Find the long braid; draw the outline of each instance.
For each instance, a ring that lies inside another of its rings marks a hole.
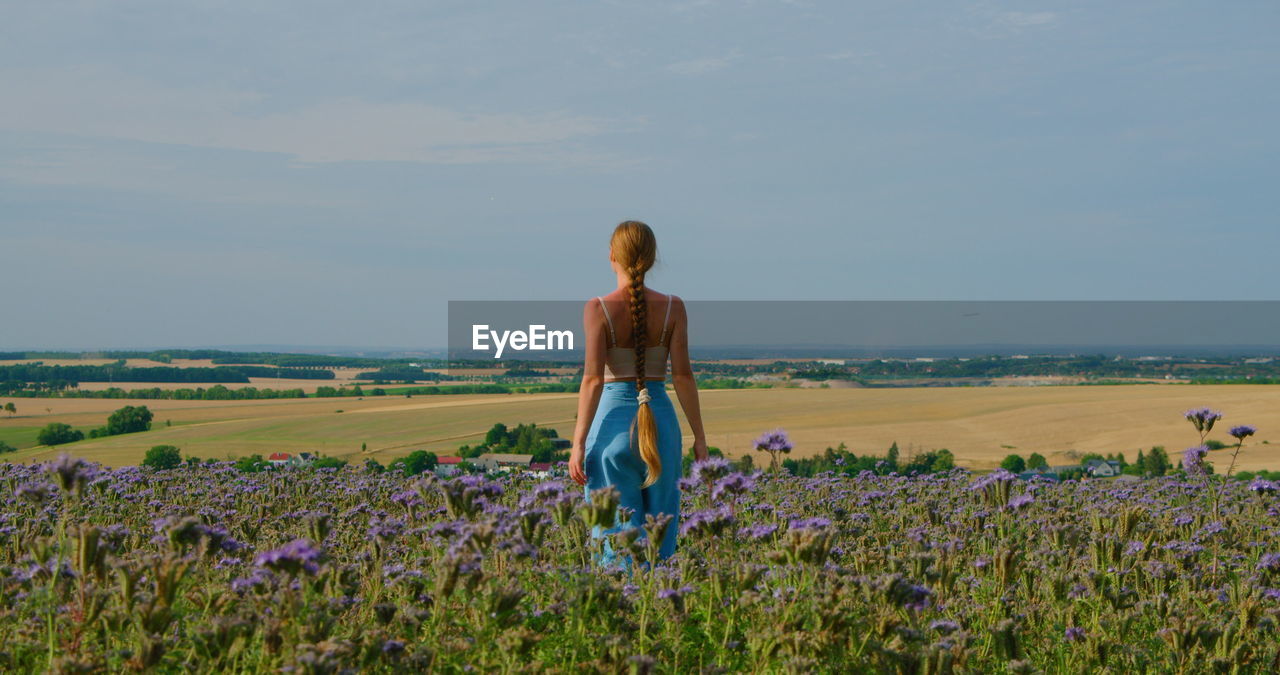
[[[631,277],[630,288],[630,307],[633,330],[636,377],[636,388],[638,392],[645,388],[645,373],[647,334],[647,305],[644,292],[644,270],[633,269],[628,271]]]
[[[656,254],[656,242],[649,227],[639,221],[625,221],[616,228],[611,246],[620,264],[629,276],[629,290],[636,375],[635,383],[638,402],[637,413],[632,431],[639,453],[647,468],[646,476],[641,487],[647,487],[656,482],[662,473],[662,463],[658,448],[658,436],[656,422],[649,403],[649,396],[646,386],[647,324],[647,306],[644,282],[646,272],[653,264]]]

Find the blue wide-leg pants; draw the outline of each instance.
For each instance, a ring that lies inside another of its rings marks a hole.
[[[651,398],[649,403],[656,423],[662,470],[656,483],[641,489],[647,470],[632,437],[632,428],[638,408],[635,382],[609,382],[604,384],[601,399],[587,436],[584,454],[584,470],[587,479],[583,497],[589,501],[590,491],[612,485],[619,490],[622,506],[632,509],[629,521],[617,521],[613,528],[592,527],[592,537],[604,539],[603,552],[596,562],[603,567],[619,567],[629,572],[632,568],[631,555],[615,552],[606,535],[631,527],[643,527],[647,514],[667,513],[673,516],[659,548],[659,557],[664,560],[676,551],[680,511],[679,479],[682,473],[681,431],[676,413],[663,381],[651,380],[645,383]]]

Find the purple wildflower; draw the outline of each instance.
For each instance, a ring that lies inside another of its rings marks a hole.
[[[1183,468],[1189,475],[1198,476],[1206,475],[1206,469],[1204,465],[1204,457],[1209,453],[1209,448],[1205,445],[1201,445],[1189,448],[1184,452],[1183,459]]]
[[[1280,572],[1280,553],[1270,553],[1262,555],[1257,565],[1257,569],[1270,572]]]
[[[1273,481],[1258,477],[1253,479],[1248,488],[1249,490],[1259,494],[1272,494],[1280,490],[1280,485]]]
[[[831,521],[823,517],[811,517],[807,518],[794,518],[789,521],[789,529],[796,531],[825,529],[831,525]]]
[[[1250,425],[1237,425],[1230,429],[1229,434],[1241,441],[1246,438],[1256,433],[1256,428]]]
[[[1082,640],[1085,638],[1086,634],[1083,628],[1076,626],[1066,628],[1064,635],[1066,641],[1070,642]]]
[[[756,540],[760,540],[770,536],[776,531],[778,526],[775,524],[757,524],[738,529],[738,536],[745,539]]]
[[[683,536],[692,533],[706,533],[717,535],[733,522],[733,513],[726,505],[714,508],[708,509],[693,512],[683,519],[680,525],[679,533]]]
[[[789,453],[793,446],[786,431],[779,428],[764,433],[754,441],[754,447],[758,450],[770,452],[776,452]]]
[[[1007,505],[1008,510],[1018,510],[1035,502],[1035,498],[1029,494],[1020,494],[1010,499]]]
[[[1222,418],[1222,413],[1218,411],[1214,411],[1207,407],[1192,408],[1184,412],[1184,416],[1187,420],[1191,421],[1198,431],[1205,433],[1209,432],[1216,421]]]
[[[710,456],[704,460],[695,461],[692,466],[690,472],[690,476],[696,480],[703,482],[710,482],[720,478],[729,474],[732,469],[732,465],[726,458],[714,456]]]
[[[721,478],[713,485],[711,492],[712,499],[717,499],[726,494],[734,496],[745,494],[750,491],[755,487],[755,483],[754,479],[741,473],[735,472]]]
[[[297,539],[281,547],[258,555],[254,562],[257,566],[296,575],[300,570],[313,574],[319,570],[319,562],[323,554],[311,541],[304,539]]]

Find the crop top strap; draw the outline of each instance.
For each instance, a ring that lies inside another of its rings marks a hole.
[[[616,346],[617,344],[616,336],[611,318],[607,308],[604,303],[602,298],[598,296],[597,299],[598,300],[608,327],[610,338],[610,346]]]
[[[668,294],[668,301],[663,321],[663,329],[661,338],[659,344],[665,346],[668,335],[669,328],[668,323],[670,315],[673,298],[675,296]]]

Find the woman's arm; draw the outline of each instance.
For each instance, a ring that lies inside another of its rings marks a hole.
[[[587,301],[584,307],[584,326],[585,354],[583,375],[580,387],[576,421],[569,461],[569,470],[571,478],[580,485],[585,485],[586,478],[583,464],[586,440],[601,397],[603,384],[603,368],[605,356],[605,336],[604,317],[599,302],[594,299]]]
[[[683,301],[677,297],[674,302],[673,311],[676,317],[670,342],[670,352],[673,385],[694,437],[693,449],[696,460],[706,460],[708,453],[702,421],[696,382],[690,362],[688,347],[687,315]]]

